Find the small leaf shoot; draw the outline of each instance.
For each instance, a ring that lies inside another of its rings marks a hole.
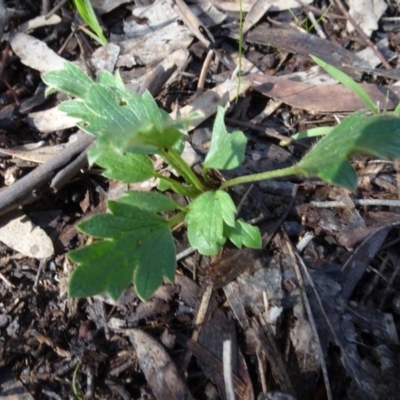
[[[70,62],[65,62],[62,70],[57,70],[51,71],[45,74],[42,79],[49,87],[46,91],[61,91],[71,95],[79,99],[83,99],[87,91],[93,82],[90,78],[81,68]]]
[[[224,224],[230,226],[234,225],[234,218],[236,209],[232,200],[226,192],[219,190],[215,191],[209,191],[204,193],[199,196],[189,205],[185,220],[188,230],[188,236],[190,244],[202,254],[207,255],[213,255],[218,253],[222,248],[226,241],[226,237],[224,234]]]
[[[211,169],[209,168],[228,170],[236,168],[244,161],[245,151],[247,140],[243,133],[239,131],[235,131],[231,133],[228,133],[224,122],[224,110],[222,107],[218,107],[218,109],[213,128],[213,133],[210,148],[204,163],[204,170]]]
[[[152,161],[150,159],[147,155],[141,154],[127,153],[121,154],[111,147],[108,152],[101,151],[100,154],[96,158],[96,164],[105,169],[102,174],[104,176],[111,179],[115,179],[125,183],[136,183],[145,181],[153,177],[155,173]]]
[[[335,79],[347,87],[356,94],[365,105],[375,114],[379,114],[379,111],[373,101],[363,87],[356,82],[349,76],[335,67],[323,61],[316,56],[310,55],[311,59],[318,65],[322,68],[330,75]]]
[[[118,201],[124,204],[128,204],[141,209],[156,213],[178,209],[184,209],[182,207],[169,197],[160,193],[155,192],[135,191],[127,191]]]
[[[303,176],[316,176],[328,182],[342,186],[351,190],[356,189],[357,178],[356,174],[348,159],[355,154],[365,154],[374,156],[384,159],[392,159],[399,156],[400,152],[400,118],[393,116],[378,115],[367,117],[363,112],[359,112],[348,117],[341,122],[332,132],[321,139],[305,157],[295,165],[296,173]]]
[[[248,224],[241,218],[235,221],[235,227],[226,227],[226,235],[229,239],[236,247],[240,248],[245,247],[257,249],[260,249],[262,245],[260,230],[255,226]]]
[[[94,35],[91,31],[86,31],[86,33],[99,43],[99,44],[103,46],[107,44],[107,40],[104,35],[100,26],[98,20],[91,4],[90,0],[73,0],[76,8],[84,21],[95,33]]]

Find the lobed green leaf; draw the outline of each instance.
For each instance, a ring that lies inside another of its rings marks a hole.
[[[188,211],[185,219],[187,226],[189,243],[202,254],[207,255],[213,255],[218,253],[222,248],[226,240],[224,232],[224,227],[226,224],[234,226],[235,208],[233,202],[228,194],[220,190],[206,192],[197,197],[188,207]]]
[[[84,98],[87,91],[93,82],[85,72],[80,68],[74,64],[70,62],[65,62],[63,70],[57,70],[46,73],[42,78],[44,82],[48,85],[51,90],[61,91],[71,95],[80,99]]]
[[[247,223],[242,219],[235,220],[235,225],[233,228],[229,227],[226,227],[226,234],[232,243],[239,248],[241,248],[244,246],[249,248],[260,249],[262,246],[262,241],[260,231],[258,227],[251,225]]]
[[[118,70],[116,72],[113,76],[110,72],[105,70],[101,70],[98,75],[97,79],[97,83],[111,88],[115,88],[121,91],[125,91],[126,89]]]
[[[204,164],[204,171],[211,168],[218,169],[224,169],[229,170],[237,167],[244,161],[245,151],[247,140],[243,133],[239,131],[235,131],[231,133],[228,133],[224,122],[224,109],[219,106],[218,109],[213,128],[210,149],[206,157]]]
[[[140,209],[145,210],[156,213],[178,209],[183,208],[169,197],[160,193],[155,192],[135,191],[129,191],[124,193],[124,196],[118,200],[119,203],[128,204],[136,207]]]
[[[69,294],[73,297],[87,297],[106,290],[114,300],[119,297],[126,286],[133,281],[139,297],[145,300],[150,297],[162,282],[164,276],[173,282],[175,270],[175,250],[171,233],[167,222],[161,217],[146,210],[116,201],[110,201],[108,205],[112,214],[97,215],[81,223],[78,227],[82,232],[96,237],[105,239],[69,253],[69,257],[78,264],[71,277],[69,284]],[[156,248],[158,253],[153,253]]]
[[[182,123],[173,121],[165,111],[159,108],[149,92],[140,95],[126,89],[118,73],[113,75],[103,70],[99,75],[97,82],[93,82],[84,72],[71,63],[66,62],[63,70],[51,72],[45,75],[44,81],[50,86],[50,90],[61,90],[75,96],[78,100],[70,100],[61,104],[59,108],[68,114],[81,120],[79,127],[97,138],[96,145],[89,155],[92,162],[111,148],[120,154],[127,152],[142,154],[152,154],[157,152],[161,149],[168,149],[174,147],[182,147],[179,143],[184,137],[180,130]]]
[[[228,193],[224,191],[220,190],[215,191],[215,195],[219,202],[221,207],[221,216],[226,225],[233,227],[235,226],[235,219],[236,207],[232,199]]]
[[[365,116],[364,112],[359,112],[348,117],[344,120],[327,135],[320,140],[302,160],[293,167],[293,172],[303,176],[317,176],[326,181],[335,184],[343,186],[351,190],[355,189],[357,182],[357,177],[355,172],[348,160],[353,154],[365,154],[377,157],[383,159],[392,159],[400,156],[400,118],[396,116],[383,115]]]
[[[102,174],[104,176],[109,178],[118,180],[125,183],[131,183],[142,182],[147,180],[154,176],[155,171],[154,170],[153,163],[147,155],[130,153],[119,154],[115,149],[110,148],[107,152],[101,151],[97,157],[94,157],[96,164],[105,169]]]
[[[154,154],[161,148],[170,148],[179,140],[183,138],[183,134],[178,129],[174,129],[173,124],[158,107],[151,95],[145,92],[142,96],[135,93],[120,90],[99,84],[93,84],[87,91],[84,101],[85,108],[79,103],[75,112],[67,102],[67,108],[61,103],[60,109],[77,118],[81,118],[83,122],[79,127],[97,137],[98,146],[106,151],[111,147],[121,152],[131,152],[147,154]]]

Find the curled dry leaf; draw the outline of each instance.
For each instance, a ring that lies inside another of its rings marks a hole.
[[[357,95],[348,88],[342,85],[333,84],[325,85],[318,85],[286,79],[265,74],[253,74],[248,77],[252,82],[253,88],[266,96],[276,99],[292,106],[307,110],[311,112],[353,112],[361,109],[365,109],[365,104],[359,99]],[[392,85],[384,87],[373,84],[361,84],[360,86],[365,90],[372,99],[374,103],[384,105],[386,110],[391,110],[395,108],[397,104],[400,92],[399,87]],[[340,102],[336,101],[340,97]]]
[[[44,15],[43,15],[32,19],[22,24],[18,27],[18,31],[21,32],[28,32],[40,27],[52,25],[56,25],[62,21],[60,17],[61,16],[59,16],[55,14],[49,17]]]
[[[0,218],[0,241],[7,245],[9,247],[29,257],[37,258],[38,259],[50,257],[54,254],[54,249],[52,241],[47,235],[44,230],[39,227],[34,225],[28,217],[20,211],[16,211]]]
[[[360,27],[369,38],[373,32],[378,29],[378,22],[381,17],[387,8],[386,2],[382,0],[349,0],[348,4],[350,8],[349,13],[355,21]],[[346,27],[348,32],[351,33],[356,29],[354,27],[349,20]]]
[[[64,112],[58,109],[58,107],[54,107],[47,110],[34,112],[29,114],[27,120],[28,124],[36,129],[40,132],[53,132],[59,130],[68,129],[74,127],[79,121],[79,119],[69,116]]]
[[[155,396],[159,400],[182,399],[193,399],[185,383],[182,379],[175,365],[161,344],[139,329],[132,329],[128,331],[130,340],[134,347],[138,357],[139,364]]]
[[[65,61],[65,59],[61,57],[48,47],[47,44],[40,40],[24,33],[17,33],[10,36],[10,45],[17,56],[21,58],[22,63],[42,73],[50,72],[50,71],[62,69]]]
[[[142,64],[147,65],[153,64],[159,62],[167,57],[176,50],[188,48],[193,39],[193,36],[187,27],[178,23],[176,14],[167,2],[156,2],[149,6],[137,7],[132,14],[137,18],[134,20],[124,22],[124,30],[126,39],[120,43],[121,47],[121,53],[118,61],[117,66],[129,66],[138,61]],[[138,18],[147,20],[146,24],[135,22]]]

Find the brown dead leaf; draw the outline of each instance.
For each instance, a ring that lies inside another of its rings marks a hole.
[[[312,34],[302,32],[292,29],[272,29],[266,24],[261,24],[252,31],[247,34],[245,38],[247,42],[260,44],[266,46],[275,47],[275,48],[299,55],[310,60],[310,54],[316,56],[329,64],[334,66],[356,79],[361,79],[362,73],[365,72],[398,80],[400,77],[400,71],[397,69],[388,70],[384,69],[371,69],[369,64],[364,61],[351,52],[336,44]]]
[[[55,132],[53,131],[68,129],[74,127],[79,121],[79,119],[69,116],[65,113],[59,110],[57,106],[46,110],[30,113],[27,118],[27,123],[36,129],[40,132]]]
[[[339,45],[311,34],[305,33],[293,29],[271,28],[265,23],[258,26],[246,35],[245,40],[251,43],[255,43],[267,46],[271,46],[281,50],[296,54],[309,59],[311,54],[342,70],[355,78],[361,78],[361,73],[350,66],[362,66],[363,62],[356,56],[352,53]]]
[[[47,235],[44,230],[39,227],[34,225],[30,219],[24,214],[21,211],[17,210],[0,218],[0,240],[9,247],[29,257],[40,259],[49,257],[54,254],[54,249],[52,241]]]
[[[22,63],[38,71],[43,74],[50,71],[63,69],[64,64],[66,60],[58,55],[48,47],[46,43],[38,39],[23,33],[17,33],[10,36],[10,43],[13,50],[21,59]]]
[[[281,101],[292,106],[312,112],[351,112],[366,108],[365,104],[349,89],[342,85],[314,85],[306,83],[289,80],[282,77],[278,77],[267,75],[252,74],[250,78],[252,81],[252,87],[264,95]],[[388,110],[393,110],[399,102],[400,94],[400,87],[396,86],[388,86],[384,87],[373,84],[361,84],[375,104],[379,104],[381,108]]]

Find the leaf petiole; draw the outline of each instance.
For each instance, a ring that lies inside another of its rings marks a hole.
[[[253,174],[234,178],[225,182],[220,188],[222,190],[232,186],[248,183],[264,180],[279,178],[287,176],[299,174],[299,170],[295,164],[294,166],[272,171],[268,171],[261,173]]]
[[[190,198],[194,198],[198,196],[201,192],[195,188],[190,188],[177,181],[174,179],[165,176],[161,174],[156,173],[152,176],[159,179],[162,181],[166,182],[168,188],[172,188],[173,191],[184,196],[186,196]],[[161,191],[166,190],[164,189],[160,189]]]
[[[189,184],[193,185],[196,189],[202,192],[206,191],[207,189],[188,165],[182,158],[176,150],[172,148],[168,149],[160,150],[160,154],[163,159],[182,176],[185,181]]]
[[[181,212],[176,214],[175,215],[167,220],[168,225],[172,228],[173,227],[183,222],[185,218],[186,213],[185,212]]]

